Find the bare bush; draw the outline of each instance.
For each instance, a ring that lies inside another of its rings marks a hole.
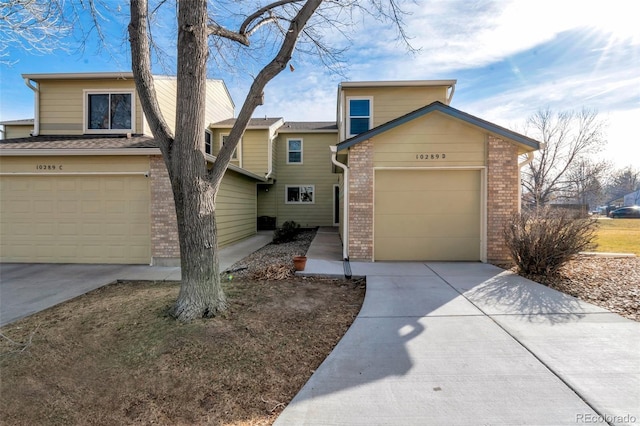
[[[520,272],[527,274],[544,275],[555,274],[559,268],[579,252],[595,248],[594,239],[598,224],[597,219],[580,217],[574,212],[563,210],[552,210],[548,208],[540,208],[526,211],[514,215],[504,231],[507,246]]]

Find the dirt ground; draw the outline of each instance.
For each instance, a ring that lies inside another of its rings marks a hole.
[[[29,425],[201,424],[256,425],[271,424],[336,344],[358,313],[364,296],[364,281],[290,277],[280,281],[232,279],[224,283],[231,309],[222,317],[182,325],[165,314],[178,293],[178,283],[127,282],[110,285],[0,329],[0,368],[2,375],[0,386],[0,424]]]
[[[561,268],[556,276],[533,276],[523,275],[527,278],[568,294],[636,321],[640,321],[640,257],[623,257],[615,258],[588,256],[582,255],[576,257]]]

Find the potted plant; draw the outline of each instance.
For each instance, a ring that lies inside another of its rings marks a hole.
[[[294,267],[296,271],[304,271],[306,264],[307,259],[306,256],[295,256],[293,257]]]

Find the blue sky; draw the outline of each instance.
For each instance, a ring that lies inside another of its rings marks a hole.
[[[293,56],[294,72],[285,71],[270,83],[265,92],[265,104],[256,111],[255,116],[281,116],[290,121],[335,120],[336,89],[339,82],[345,80],[393,80],[454,79],[458,80],[452,106],[500,125],[518,130],[528,116],[541,108],[564,110],[595,109],[608,124],[607,135],[608,143],[599,157],[611,160],[619,167],[630,165],[640,169],[640,138],[635,130],[640,119],[640,29],[636,17],[637,2],[633,0],[504,0],[494,1],[446,0],[419,0],[407,8],[411,14],[405,17],[406,28],[414,47],[421,48],[418,53],[410,54],[395,41],[388,24],[382,24],[368,17],[358,17],[348,30],[350,41],[334,32],[326,33],[327,40],[337,46],[350,48],[344,55],[344,75],[333,74],[313,60],[300,55]],[[110,0],[115,13],[104,16],[104,26],[114,44],[106,51],[98,51],[90,44],[83,53],[59,51],[46,55],[38,55],[16,48],[10,49],[10,58],[19,61],[12,66],[0,65],[0,121],[33,117],[33,95],[20,77],[21,73],[114,71],[131,70],[125,38],[128,9],[124,0]],[[238,109],[248,89],[251,75],[257,71],[251,62],[244,61],[238,72],[212,68],[211,76],[225,80]],[[162,31],[162,42],[171,43],[172,29]],[[165,75],[168,71],[158,67],[154,72]],[[123,4],[118,13],[116,1]]]

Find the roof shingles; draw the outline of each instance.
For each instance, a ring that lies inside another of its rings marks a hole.
[[[7,149],[114,149],[157,148],[155,141],[152,137],[141,135],[135,135],[128,137],[125,135],[88,135],[48,136],[35,136],[23,138],[0,140],[0,150]]]

